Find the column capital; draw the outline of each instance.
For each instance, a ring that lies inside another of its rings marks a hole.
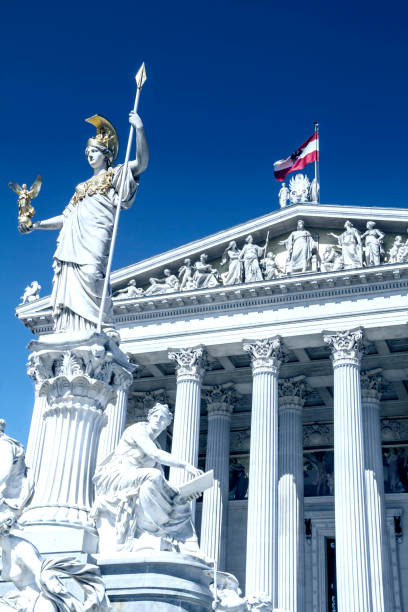
[[[384,385],[384,380],[382,376],[382,368],[378,368],[373,370],[366,370],[361,372],[361,384],[362,400],[373,400],[377,402],[380,401]]]
[[[333,367],[337,367],[345,365],[360,365],[363,352],[363,327],[356,328],[358,329],[333,332],[324,332],[324,342],[329,345],[331,352],[331,359],[333,363]]]
[[[148,411],[158,402],[164,404],[168,404],[166,390],[164,388],[150,391],[132,391],[128,403],[127,418],[126,425],[128,426],[134,423],[147,420]]]
[[[222,384],[210,386],[204,386],[202,389],[202,397],[206,403],[208,415],[210,417],[218,415],[229,417],[231,416],[233,412],[234,404],[238,401],[239,397],[234,385],[230,383]]]
[[[251,363],[254,375],[263,372],[269,372],[278,374],[281,363],[286,360],[287,351],[283,345],[280,335],[274,337],[255,340],[243,339],[243,350],[249,353],[251,358]]]
[[[176,370],[177,379],[192,379],[200,382],[204,374],[206,358],[206,350],[204,345],[196,345],[198,346],[176,349],[169,349],[168,357],[171,361],[175,361],[177,365]]]
[[[32,350],[28,362],[28,375],[34,379],[40,396],[46,396],[48,404],[59,406],[65,405],[69,406],[70,398],[76,398],[72,405],[93,405],[98,410],[104,410],[108,402],[114,400],[117,388],[122,388],[131,384],[133,367],[126,356],[109,337],[103,334],[94,334],[75,343],[63,337],[54,341],[34,341],[28,346]]]
[[[296,407],[301,410],[305,402],[307,395],[307,386],[305,380],[305,376],[298,376],[296,377],[279,379],[278,383],[279,405],[280,410],[291,407],[292,408]]]

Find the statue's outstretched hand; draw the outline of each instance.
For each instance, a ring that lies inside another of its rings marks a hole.
[[[23,234],[27,234],[32,232],[35,228],[32,226],[30,226],[26,223],[19,223],[18,225],[18,229],[19,233]]]
[[[129,121],[132,126],[136,129],[144,128],[143,127],[143,123],[140,117],[136,112],[132,110],[129,114]]]
[[[202,470],[195,467],[191,464],[187,464],[185,467],[186,471],[194,477],[197,477],[203,474],[203,472]]]

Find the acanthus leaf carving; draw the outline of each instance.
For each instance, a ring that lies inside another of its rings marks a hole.
[[[189,376],[201,378],[204,372],[206,359],[206,351],[204,345],[197,345],[199,346],[177,349],[169,349],[168,357],[171,361],[175,361],[177,365],[176,371],[177,373],[177,377]]]
[[[280,335],[275,337],[255,340],[244,340],[242,347],[244,351],[250,354],[252,366],[254,372],[260,368],[265,368],[278,370],[282,362],[284,362],[287,358],[287,351],[283,345]]]
[[[331,350],[331,357],[334,366],[341,364],[345,360],[351,360],[356,364],[360,362],[364,350],[363,339],[363,331],[361,327],[354,330],[348,330],[336,332],[324,332],[324,342],[328,345]]]
[[[286,378],[279,378],[278,388],[279,398],[281,399],[290,397],[291,398],[296,398],[303,403],[306,399],[307,395],[307,386],[305,380],[305,376],[296,376],[298,377]]]

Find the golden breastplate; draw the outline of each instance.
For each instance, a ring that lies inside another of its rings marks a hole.
[[[114,170],[111,166],[107,171],[93,177],[77,185],[75,192],[71,199],[70,203],[75,205],[87,195],[93,195],[97,193],[106,194],[112,184]]]

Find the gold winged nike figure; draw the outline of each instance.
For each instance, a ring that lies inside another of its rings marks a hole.
[[[25,233],[20,230],[29,230],[32,226],[31,218],[35,215],[35,210],[31,204],[31,200],[37,197],[40,191],[42,184],[42,180],[39,174],[32,186],[28,189],[26,184],[20,185],[15,181],[9,183],[9,187],[19,196],[17,201],[18,207],[18,228],[21,233]]]

